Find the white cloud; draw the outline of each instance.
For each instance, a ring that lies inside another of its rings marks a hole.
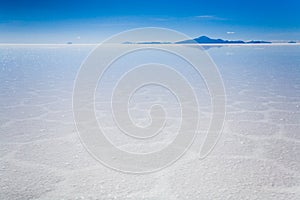
[[[194,17],[198,19],[209,20],[227,20],[224,18],[218,17],[214,15],[198,15],[200,16],[196,16]]]
[[[203,15],[199,16],[195,16],[198,18],[214,18],[216,16],[210,15]]]
[[[227,34],[233,34],[236,33],[232,31],[228,31]]]

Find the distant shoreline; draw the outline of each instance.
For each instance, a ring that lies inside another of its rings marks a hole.
[[[300,43],[256,43],[258,44],[250,43],[236,43],[238,44],[230,43],[211,43],[203,44],[205,43],[185,44],[163,44],[165,43],[157,44],[122,44],[112,43],[110,44],[104,44],[107,45],[147,45],[151,46],[166,45],[176,45],[181,46],[179,45],[192,46],[299,46],[300,44]],[[53,43],[0,43],[0,46],[96,46],[102,44],[100,43],[80,43],[76,44]]]

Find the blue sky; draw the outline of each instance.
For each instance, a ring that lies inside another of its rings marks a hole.
[[[252,39],[273,40],[300,40],[300,0],[273,1],[265,0],[239,1],[227,0],[223,1],[209,0],[205,1],[201,0],[169,1],[156,0],[144,1],[109,0],[105,1],[99,0],[72,1],[68,0],[44,0],[8,0],[4,1],[0,0],[0,43],[65,43],[69,41],[76,43],[95,43],[100,42],[111,35],[128,29],[149,26],[154,26],[174,29],[182,32],[192,37],[196,37],[202,35],[207,35],[211,37],[230,39],[239,39],[248,40]]]

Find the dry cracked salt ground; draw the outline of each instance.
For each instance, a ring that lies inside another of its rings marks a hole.
[[[223,134],[212,154],[202,160],[197,159],[198,143],[194,144],[190,150],[173,165],[155,173],[143,175],[124,174],[105,167],[93,159],[83,147],[77,135],[72,113],[72,94],[73,82],[81,62],[92,48],[88,47],[9,47],[1,46],[0,79],[1,83],[0,90],[0,199],[150,199],[257,199],[296,200],[300,199],[300,78],[300,47],[266,47],[258,49],[251,47],[233,47],[213,48],[208,51],[218,66],[224,81],[227,95],[227,113]],[[178,122],[176,116],[170,122],[165,134],[150,143],[139,143],[112,135],[116,132],[107,114],[101,110],[106,108],[105,101],[101,101],[101,95],[96,103],[97,109],[102,111],[97,113],[97,117],[105,123],[115,145],[127,150],[146,151],[162,148],[175,137],[174,132],[178,127],[171,124]],[[170,113],[176,113],[176,103],[171,99],[166,99],[165,93],[158,91],[154,96],[150,88],[138,94],[135,103],[129,108],[136,112],[137,123],[147,123],[149,119],[143,119],[143,103],[149,103],[161,100],[168,103]],[[201,128],[205,130],[209,121],[210,113],[207,98],[200,96]],[[195,90],[204,95],[200,87]],[[142,97],[146,95],[150,97],[146,100]]]

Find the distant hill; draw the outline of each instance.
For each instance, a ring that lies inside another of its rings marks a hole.
[[[188,40],[180,41],[174,43],[168,42],[153,41],[147,42],[133,42],[127,41],[122,43],[125,44],[259,44],[266,43],[270,43],[272,42],[264,41],[258,41],[254,40],[248,41],[236,40],[232,40],[214,39],[210,38],[206,36],[200,36],[200,37],[193,39]]]
[[[266,43],[270,43],[272,42],[262,41],[254,41],[254,40],[246,42],[241,40],[232,40],[214,39],[210,38],[206,36],[201,36],[199,37],[194,39],[182,41],[176,42],[176,44],[191,44],[195,43],[204,44],[253,44]]]
[[[157,41],[143,42],[131,42],[127,41],[122,43],[123,44],[173,44],[170,42],[161,42]]]
[[[256,44],[265,43],[269,44],[273,42],[265,41],[259,41],[251,40],[253,41],[249,41],[245,43],[252,44]]]

